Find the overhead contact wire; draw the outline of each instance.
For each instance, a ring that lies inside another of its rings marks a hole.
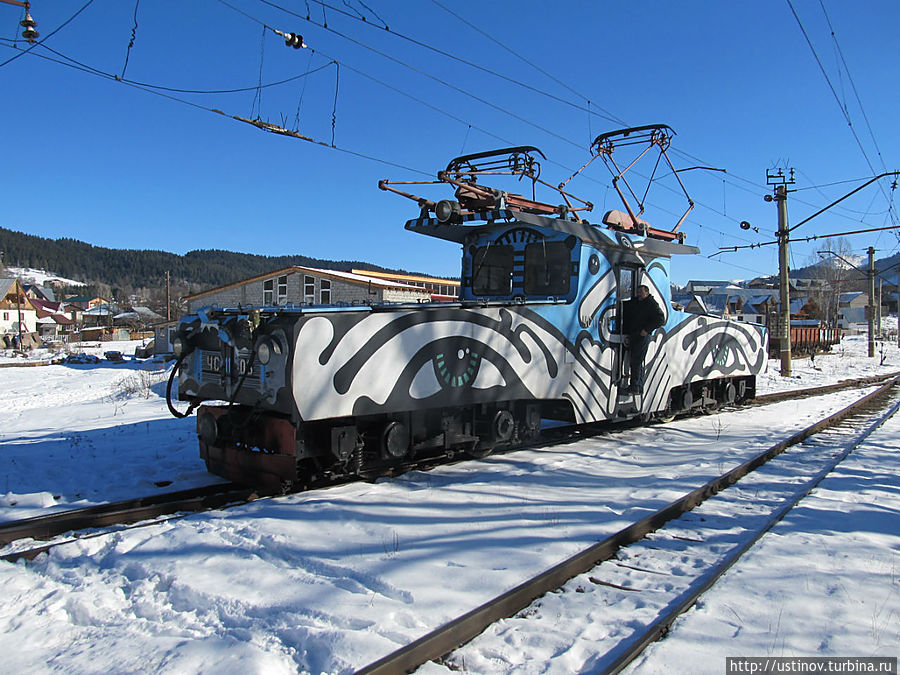
[[[839,96],[832,83],[804,26],[791,1],[787,0],[786,1],[801,31],[828,86],[834,97],[837,104],[840,109],[861,152],[873,176],[878,173],[875,169],[854,127],[848,112],[842,104]],[[880,182],[877,182],[878,186],[886,200],[890,205],[891,201]],[[894,222],[893,213],[892,215],[892,222]]]
[[[126,85],[154,95],[204,111],[238,120],[235,116],[227,114],[221,110],[198,104],[189,100],[180,98],[164,91],[160,91],[126,79],[117,79],[115,75],[104,72],[65,56],[61,55],[64,60],[56,59],[31,51],[31,55],[89,74]],[[309,142],[343,153],[397,168],[428,177],[432,177],[433,173],[375,156],[319,141],[303,138]],[[45,49],[49,49],[46,45],[42,45]],[[328,63],[323,68],[332,64]],[[56,50],[50,50],[57,54]]]

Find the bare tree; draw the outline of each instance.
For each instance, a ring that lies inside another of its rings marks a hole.
[[[853,257],[852,251],[849,241],[843,238],[830,238],[825,241],[820,251],[812,262],[815,266],[815,277],[823,282],[821,288],[813,290],[810,295],[822,312],[822,316],[828,327],[836,327],[840,317],[839,308],[841,294],[851,289],[854,283],[859,277],[859,273],[852,265],[860,265]]]

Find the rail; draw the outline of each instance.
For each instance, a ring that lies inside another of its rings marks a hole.
[[[138,523],[145,521],[158,522],[152,519],[183,512],[190,513],[221,508],[251,501],[261,496],[258,491],[229,483],[98,505],[81,509],[69,510],[0,524],[0,547],[21,539],[48,540],[68,532]],[[31,559],[55,546],[79,538],[75,538],[1,555],[0,560],[12,562],[21,559]]]
[[[409,672],[448,653],[482,633],[492,623],[514,615],[527,607],[537,598],[564,585],[569,580],[592,569],[599,563],[610,559],[621,547],[634,543],[728,487],[792,446],[800,443],[811,436],[840,422],[874,400],[885,395],[900,382],[900,376],[895,376],[887,383],[850,405],[767,449],[749,460],[674,501],[662,509],[612,535],[492,600],[449,622],[409,644],[357,671],[359,675],[367,675]],[[669,619],[657,621],[635,648],[618,658],[614,669],[621,669],[648,644],[658,638],[677,615],[696,601],[699,594],[680,603],[678,612],[669,613]]]

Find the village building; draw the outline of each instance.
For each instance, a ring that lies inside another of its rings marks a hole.
[[[190,313],[204,306],[259,306],[359,304],[390,302],[422,302],[431,301],[434,294],[426,288],[368,272],[348,272],[293,266],[186,296],[187,309]]]
[[[80,296],[71,296],[64,299],[65,304],[76,306],[82,310],[87,310],[95,308],[108,303],[108,301],[102,297]]]
[[[27,295],[23,286],[18,279],[17,278],[0,279],[0,334],[25,333],[31,333],[36,331],[37,312],[31,298]]]

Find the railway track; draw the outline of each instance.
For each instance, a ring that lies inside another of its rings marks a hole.
[[[855,403],[797,433],[652,514],[527,581],[358,671],[362,674],[409,672],[428,662],[438,661],[458,670],[460,657],[452,652],[483,633],[503,618],[517,617],[514,621],[531,621],[541,610],[535,600],[551,592],[561,592],[573,585],[579,593],[592,586],[626,594],[641,590],[635,575],[662,574],[671,561],[666,556],[676,550],[684,566],[684,556],[696,555],[698,571],[683,588],[676,587],[655,599],[659,604],[650,622],[616,638],[607,645],[597,645],[597,657],[590,662],[591,672],[618,672],[651,643],[661,637],[676,618],[695,603],[697,599],[850,452],[900,407],[900,395],[895,388],[900,378],[896,376]],[[774,464],[766,465],[776,457],[785,478],[774,492],[776,505],[764,509],[753,529],[744,531],[726,552],[712,551],[703,545],[715,534],[736,526],[734,513],[761,508],[751,481],[755,479],[771,484]],[[743,482],[733,490],[725,490],[743,478]],[[839,454],[821,451],[841,447]],[[857,382],[842,387],[866,386]],[[702,563],[714,558],[714,565]],[[793,447],[789,455],[781,454]]]
[[[248,502],[261,496],[256,490],[231,484],[225,484],[199,488],[70,510],[0,524],[0,547],[19,540],[49,540],[72,531],[77,534],[59,541],[53,541],[45,545],[18,550],[0,556],[0,560],[12,562],[21,559],[31,559],[55,546],[86,536],[83,532],[103,528],[130,525],[137,523],[151,524],[159,522],[159,518],[176,514],[184,515]]]
[[[94,530],[141,524],[148,525],[172,514],[187,514],[241,504],[269,494],[262,494],[257,490],[232,484],[224,484],[174,492],[71,510],[0,524],[0,548],[19,540],[35,540],[46,541],[67,533],[72,533],[70,537],[35,547],[31,546],[0,555],[0,560],[13,562],[20,559],[32,559],[58,545],[86,536]],[[898,377],[900,373],[847,380],[835,384],[758,396],[751,404],[762,405],[788,399],[822,395],[841,390],[871,386]],[[612,426],[621,426],[620,423],[605,423],[583,427],[564,426],[549,430],[538,439],[512,450],[563,444],[579,438],[591,437],[594,426],[603,434]],[[347,482],[348,478],[341,476],[330,480],[320,481],[310,487],[323,487]],[[461,456],[455,461],[468,461],[468,457]],[[404,470],[424,467],[408,466]]]
[[[900,372],[895,372],[862,378],[855,378],[841,381],[833,384],[807,388],[778,392],[757,396],[752,403],[764,405],[770,403],[796,398],[822,395],[847,389],[858,388],[882,384],[899,376]]]

